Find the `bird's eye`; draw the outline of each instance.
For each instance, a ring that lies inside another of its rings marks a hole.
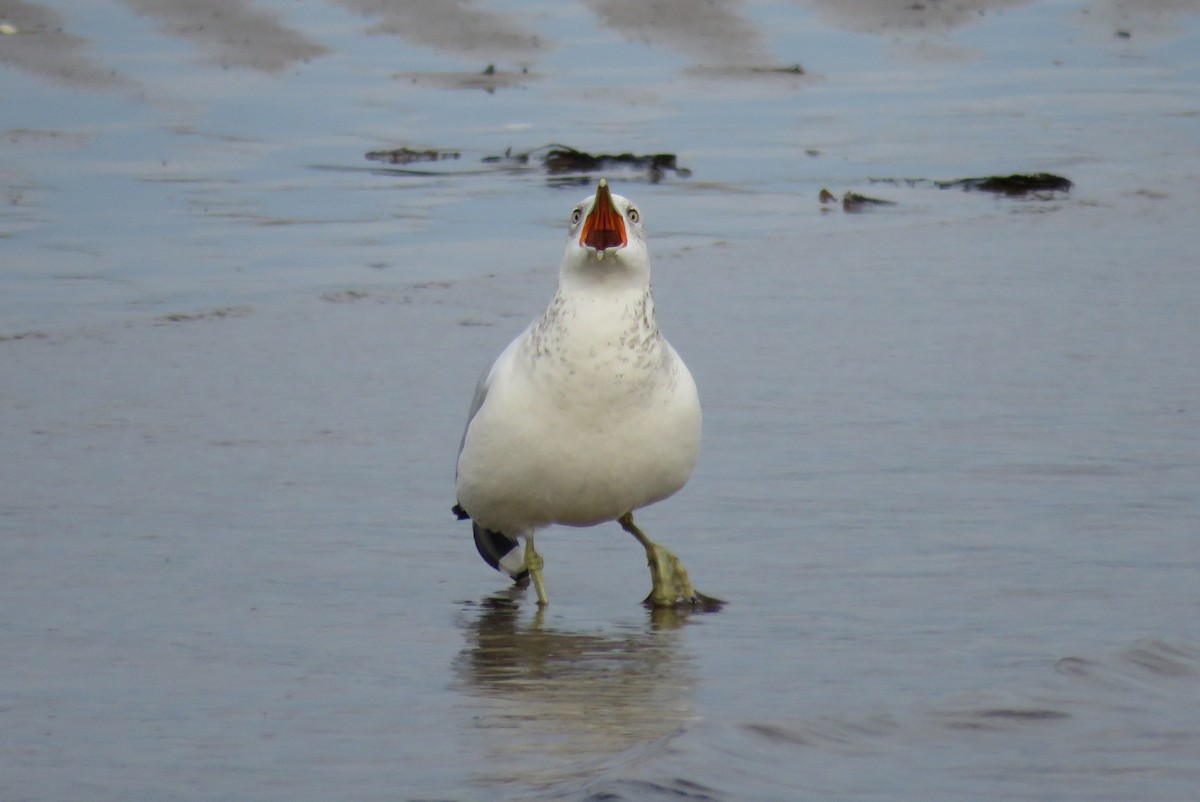
[[[627,212],[628,219],[633,223],[637,223],[640,219],[640,215],[637,209],[633,208],[629,208]]]
[[[572,225],[575,225],[579,223],[583,216],[582,208],[576,208],[573,212],[571,218]]]

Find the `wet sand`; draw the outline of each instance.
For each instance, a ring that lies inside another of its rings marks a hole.
[[[0,215],[0,645],[0,799],[912,799],[1187,799],[1200,781],[1198,530],[1200,526],[1200,287],[1194,219],[1200,206],[1200,3],[735,3],[584,3],[568,5],[207,2],[0,3]],[[541,309],[552,291],[566,215],[598,174],[550,175],[537,160],[495,159],[555,142],[596,154],[674,154],[684,172],[625,169],[607,177],[641,206],[651,234],[659,322],[695,373],[705,407],[705,446],[692,483],[638,520],[682,557],[698,586],[731,602],[718,614],[653,614],[637,604],[649,586],[642,550],[616,526],[550,530],[539,541],[554,604],[544,612],[485,566],[451,510],[457,441],[478,370]],[[1014,173],[1064,175],[1072,189],[1017,196],[939,187],[936,182]],[[458,158],[385,166],[366,153],[399,148],[455,152]],[[890,201],[845,209],[844,192]]]

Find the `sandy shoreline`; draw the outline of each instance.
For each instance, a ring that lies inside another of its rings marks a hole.
[[[0,799],[191,800],[715,800],[843,799],[927,802],[1130,799],[1176,802],[1200,787],[1199,672],[1200,288],[1194,220],[1200,207],[1200,4],[1193,2],[711,2],[599,0],[570,4],[245,0],[1,3],[0,138]],[[541,612],[482,562],[450,506],[460,432],[479,370],[546,305],[571,209],[600,176],[575,152],[561,175],[539,161],[551,142],[594,154],[672,155],[664,161],[600,160],[616,191],[637,201],[650,234],[657,318],[697,379],[705,416],[701,459],[690,485],[638,521],[683,556],[696,584],[730,602],[719,614],[663,618],[647,613],[644,553],[617,526],[541,534],[553,606]],[[1016,173],[1066,177],[1025,195],[938,188],[937,181]]]

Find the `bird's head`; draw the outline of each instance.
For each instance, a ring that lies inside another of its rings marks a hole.
[[[612,194],[605,179],[601,179],[595,194],[583,199],[572,211],[564,261],[564,272],[569,271],[597,278],[603,276],[614,278],[622,274],[632,274],[649,279],[649,259],[639,211],[631,201],[619,195]]]

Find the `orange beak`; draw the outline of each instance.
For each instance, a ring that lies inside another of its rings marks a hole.
[[[606,248],[624,247],[627,243],[624,221],[615,206],[606,180],[601,178],[592,208],[583,226],[580,241],[581,245],[595,249],[601,259]]]

